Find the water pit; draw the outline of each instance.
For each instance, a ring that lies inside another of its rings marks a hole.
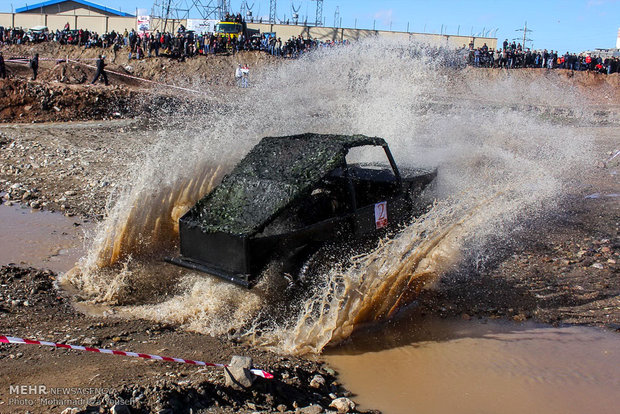
[[[404,413],[523,413],[527,412],[552,413],[615,413],[620,403],[620,396],[617,391],[620,385],[620,345],[616,335],[593,328],[577,327],[556,328],[531,324],[518,324],[494,321],[473,321],[424,319],[357,332],[348,344],[326,351],[325,360],[339,372],[341,382],[356,395],[354,399],[364,408],[378,409],[385,414]]]
[[[70,218],[60,214],[43,211],[36,211],[16,205],[9,206],[4,204],[0,204],[0,254],[0,266],[12,263],[40,268],[45,268],[58,272],[65,272],[71,269],[83,253],[83,238],[86,225],[79,219],[74,217]]]

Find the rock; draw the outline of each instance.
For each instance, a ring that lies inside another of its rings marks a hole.
[[[87,337],[82,340],[82,345],[87,346],[94,346],[99,344],[101,342],[95,337]]]
[[[331,402],[330,407],[335,408],[338,412],[339,413],[347,413],[351,411],[355,410],[355,403],[349,399],[345,397],[341,397],[336,399]]]
[[[513,320],[516,322],[522,322],[526,320],[528,318],[523,314],[521,313],[514,316],[513,315]]]
[[[295,413],[304,414],[319,414],[323,412],[324,411],[322,407],[314,404],[309,406],[297,409]]]
[[[275,408],[280,412],[284,412],[288,409],[287,408],[284,404],[280,404]]]
[[[255,404],[251,402],[247,402],[246,405],[248,408],[249,409],[255,411],[257,408]]]
[[[79,408],[78,408],[72,407],[74,408],[67,408],[62,411],[61,414],[76,414],[80,411]]]
[[[317,374],[311,379],[310,383],[310,387],[315,388],[319,388],[325,385],[326,380],[322,376]]]
[[[250,357],[234,356],[233,357],[228,367],[224,368],[225,380],[226,386],[237,388],[247,388],[251,386],[254,380],[253,374],[250,371],[252,364],[252,360]]]
[[[464,312],[461,316],[461,319],[464,320],[468,321],[471,320],[471,316],[469,314],[465,313]]]
[[[77,195],[77,192],[73,190],[70,190],[63,193],[67,196],[73,196]]]
[[[595,263],[590,266],[597,269],[602,269],[604,268],[603,264],[599,263]]]
[[[131,412],[130,407],[126,405],[122,405],[116,404],[110,409],[111,414],[131,414]]]

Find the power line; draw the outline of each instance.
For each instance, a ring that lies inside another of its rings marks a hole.
[[[533,41],[533,39],[527,38],[528,31],[529,32],[533,32],[533,30],[528,29],[527,26],[527,22],[525,22],[524,27],[523,29],[517,29],[514,31],[521,31],[523,32],[522,47],[524,50],[526,47],[526,41],[534,42]],[[512,40],[521,40],[518,38],[516,38]]]
[[[324,25],[323,18],[323,0],[310,0],[313,1],[317,1],[315,26],[322,26]]]
[[[274,24],[277,23],[276,20],[276,13],[277,7],[276,0],[270,0],[270,13],[269,17],[270,23]]]

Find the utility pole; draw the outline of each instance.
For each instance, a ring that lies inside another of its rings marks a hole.
[[[525,45],[527,40],[533,42],[533,39],[528,38],[528,32],[533,32],[533,30],[528,29],[527,26],[527,22],[525,22],[524,27],[523,29],[518,29],[515,31],[522,31],[523,33],[522,44],[522,48],[525,49],[526,47]],[[522,40],[517,38],[515,39],[512,40]]]
[[[272,24],[276,24],[276,11],[277,7],[276,0],[270,0],[270,17],[269,17],[271,25]]]
[[[334,17],[334,23],[333,27],[335,28],[338,27],[338,22],[340,19],[340,15],[339,6],[337,6],[335,10]]]
[[[315,26],[324,26],[324,22],[322,14],[323,14],[323,0],[310,0],[312,1],[316,1],[317,5],[316,10],[316,15]]]

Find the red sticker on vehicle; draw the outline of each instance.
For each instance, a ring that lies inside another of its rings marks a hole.
[[[375,204],[375,215],[376,229],[378,229],[386,227],[388,223],[387,210],[387,202],[380,202]]]

